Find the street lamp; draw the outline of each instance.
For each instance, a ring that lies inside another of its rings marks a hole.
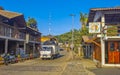
[[[74,17],[75,15],[74,14],[70,14],[71,17],[72,15],[72,51],[74,47]]]
[[[75,15],[74,14],[70,14],[71,17],[72,15],[72,41],[71,48],[72,52],[71,50],[72,59],[74,59],[73,51],[74,49],[74,17]]]

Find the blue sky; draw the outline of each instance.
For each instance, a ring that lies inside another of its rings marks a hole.
[[[85,13],[89,13],[90,8],[109,7],[113,7],[120,6],[120,0],[0,0],[0,6],[4,7],[4,9],[11,11],[22,13],[23,13],[26,20],[29,16],[34,18],[36,19],[38,23],[38,27],[40,31],[42,34],[43,35],[48,35],[49,33],[49,15],[51,12],[51,24],[50,26],[51,30],[51,34],[53,35],[57,35],[70,31],[72,27],[72,17],[68,15],[70,15],[72,13],[76,15],[75,18],[74,24],[74,28],[78,29],[82,26],[81,25],[79,21],[79,13],[81,12]]]

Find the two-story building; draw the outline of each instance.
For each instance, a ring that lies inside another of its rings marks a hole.
[[[90,54],[94,61],[100,62],[101,66],[120,66],[120,38],[119,34],[120,30],[120,8],[93,8],[91,9],[90,10],[88,20],[89,32],[94,34],[95,35],[91,38],[88,38],[88,36],[84,36],[82,37],[86,37],[89,39],[84,39],[84,41],[86,45],[86,49],[85,49],[88,53],[85,54]],[[90,49],[92,48],[92,50]],[[91,45],[91,48],[90,47]]]
[[[39,39],[41,37],[41,33],[38,31],[29,27],[27,27],[24,17],[24,15],[19,13],[8,11],[4,10],[0,10],[0,54],[14,52],[14,54],[20,54],[20,51],[19,51],[21,47],[21,50],[24,50],[21,52],[25,52],[23,53],[28,54],[32,53],[34,54],[37,50],[38,52],[39,46],[40,48],[40,43],[41,43]]]

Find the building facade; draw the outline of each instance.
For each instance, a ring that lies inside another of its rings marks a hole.
[[[24,15],[19,13],[7,11],[5,10],[0,10],[0,54],[6,53],[10,53],[12,52],[15,54],[13,55],[27,54],[31,54],[38,53],[39,48],[41,44],[41,42],[39,38],[41,37],[41,33],[38,31],[29,27],[27,27],[24,17]]]
[[[93,60],[100,63],[102,67],[103,66],[120,66],[120,32],[119,34],[120,30],[120,8],[94,8],[90,9],[88,20],[88,25],[90,28],[90,23],[94,23],[92,24],[97,23],[95,24],[99,23],[98,25],[100,25],[98,28],[97,25],[94,25],[92,28],[98,30],[96,29],[100,29],[100,32],[94,33],[92,34],[94,34],[93,38],[87,40],[86,43],[89,44],[89,43],[92,44],[92,48],[93,48],[91,57],[92,57]],[[90,49],[89,47],[88,50]]]

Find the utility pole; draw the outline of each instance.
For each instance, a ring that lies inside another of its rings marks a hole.
[[[72,40],[71,49],[73,52],[74,48],[74,19],[75,15],[74,14],[70,14],[70,15],[72,18]],[[72,60],[74,58],[73,53],[72,51]]]

